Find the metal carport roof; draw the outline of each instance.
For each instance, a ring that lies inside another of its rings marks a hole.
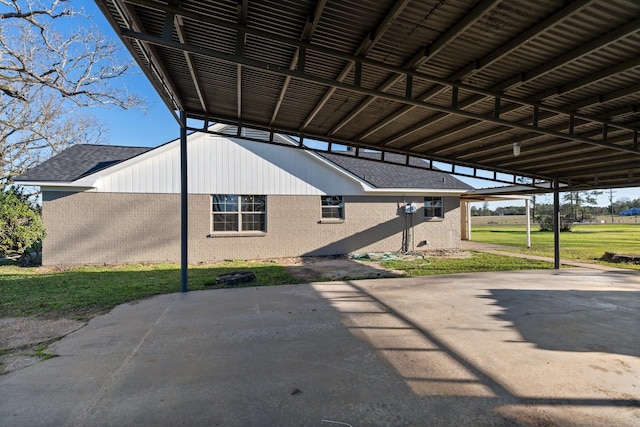
[[[564,190],[640,186],[638,131],[640,127],[640,2],[634,0],[531,1],[527,0],[255,0],[95,0],[171,110],[183,111],[188,118],[233,123],[319,140],[443,161],[456,166],[453,172],[479,177],[478,170],[494,171],[520,177],[561,182]],[[520,156],[513,155],[514,142],[521,146]]]
[[[239,134],[243,126],[298,136],[302,146],[304,138],[336,143],[372,150],[379,150],[382,162],[386,152],[405,154],[405,164],[412,165],[410,156],[424,159],[452,164],[452,173],[520,184],[541,185],[532,192],[553,189],[556,225],[558,220],[559,191],[640,186],[638,131],[640,127],[640,2],[636,0],[251,0],[95,0],[170,109],[178,112],[181,130],[182,210],[182,291],[187,289],[187,226],[186,135],[189,119],[202,120],[204,132],[210,122],[237,123]],[[555,226],[555,268],[560,268],[559,226]],[[480,175],[479,171],[493,171],[493,176]]]

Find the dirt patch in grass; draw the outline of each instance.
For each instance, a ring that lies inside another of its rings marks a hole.
[[[281,265],[292,275],[299,278],[302,283],[311,282],[341,280],[372,279],[381,278],[402,277],[407,275],[405,271],[384,267],[380,261],[354,259],[349,256],[340,255],[336,256],[314,257],[294,257],[273,259],[269,261]],[[422,251],[406,255],[407,258],[416,259],[432,258],[445,259],[465,259],[473,256],[471,252],[462,250],[432,250],[430,251]],[[400,258],[405,257],[401,254],[392,254]]]
[[[340,280],[350,280],[374,278],[395,277],[400,277],[405,275],[402,271],[394,270],[385,268],[376,262],[362,262],[352,259],[347,256],[327,256],[325,257],[298,257],[280,258],[269,260],[282,266],[292,275],[299,279],[301,283]]]
[[[425,258],[440,258],[459,259],[463,259],[470,258],[474,255],[469,251],[463,250],[435,250],[431,251],[425,251],[418,253]]]

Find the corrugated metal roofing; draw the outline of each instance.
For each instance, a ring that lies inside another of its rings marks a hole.
[[[172,2],[156,0],[95,0],[171,109],[184,110],[190,118],[229,123],[338,143],[443,161],[474,171],[482,169],[545,180],[557,179],[568,189],[640,186],[638,135],[640,115],[640,2],[633,0],[547,0],[539,3],[526,0],[259,0],[187,0]],[[514,157],[511,146],[518,141],[522,155]]]

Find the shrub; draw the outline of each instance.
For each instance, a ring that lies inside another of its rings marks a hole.
[[[17,259],[24,263],[29,263],[32,259],[31,250],[39,250],[41,242],[45,235],[45,230],[42,220],[40,207],[33,204],[25,194],[18,189],[12,187],[0,194],[0,256],[10,259]]]
[[[553,217],[549,215],[538,217],[539,227],[540,225],[539,231],[545,232],[554,230]],[[573,222],[570,216],[560,216],[560,232],[572,232]]]

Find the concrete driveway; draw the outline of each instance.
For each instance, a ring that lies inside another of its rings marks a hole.
[[[634,273],[569,269],[318,283],[277,287],[212,290],[160,296],[120,306],[48,348],[60,356],[0,377],[0,424],[4,426],[118,425],[287,426],[513,425],[612,426],[640,426],[640,276]]]

